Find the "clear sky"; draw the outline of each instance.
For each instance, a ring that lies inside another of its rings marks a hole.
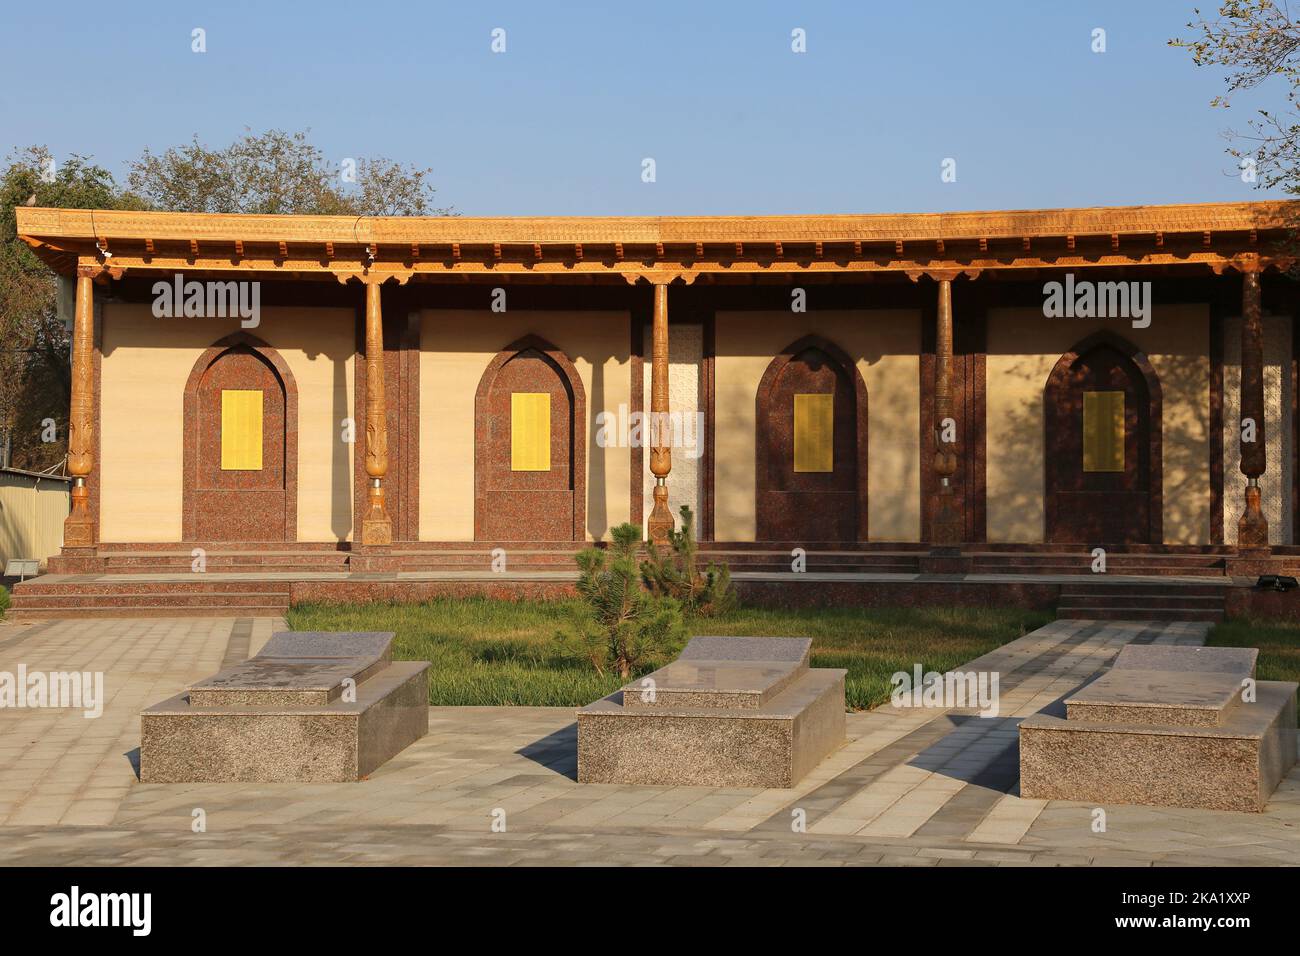
[[[1188,52],[1165,45],[1193,17],[1191,0],[860,0],[856,2],[464,2],[223,2],[9,3],[0,11],[0,148],[46,143],[57,155],[89,154],[124,180],[125,164],[147,145],[157,151],[197,136],[209,145],[227,144],[245,128],[307,129],[331,159],[379,155],[432,168],[439,201],[467,215],[724,214],[907,212],[1259,199],[1266,195],[1241,182],[1225,150],[1224,127],[1245,127],[1251,108],[1282,104],[1284,89],[1275,87],[1219,111],[1208,105],[1223,84],[1221,72],[1193,66]],[[207,53],[191,53],[191,30],[206,30]],[[941,183],[940,163],[955,158],[957,182]],[[807,53],[791,52],[793,29],[806,30]],[[492,29],[505,29],[506,53],[491,52]],[[1090,50],[1095,27],[1106,29],[1106,53]],[[656,182],[642,183],[642,160],[656,162]]]

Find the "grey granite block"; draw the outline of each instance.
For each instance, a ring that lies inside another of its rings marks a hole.
[[[807,668],[810,643],[808,639],[695,637],[677,661],[578,711],[578,777],[580,782],[747,787],[791,787],[845,739],[844,670]]]
[[[1066,700],[1068,720],[1185,726],[1220,726],[1233,704],[1241,699],[1243,677],[1225,672],[1113,669]]]
[[[812,642],[810,638],[785,638],[730,636],[698,636],[691,639],[677,659],[682,661],[691,660],[779,662],[807,665]]]
[[[1136,645],[1130,644],[1121,649],[1111,670],[1135,669],[1140,670],[1187,671],[1236,675],[1244,678],[1254,675],[1258,649],[1252,648],[1159,645]]]
[[[1163,726],[1063,719],[1041,713],[1020,722],[1021,796],[1028,798],[1233,810],[1259,812],[1296,759],[1296,684],[1291,682],[1259,682],[1256,701],[1231,707],[1220,726]]]
[[[338,782],[358,780],[428,732],[428,662],[396,662],[359,686],[356,702],[336,700],[325,706],[274,707],[258,706],[194,707],[183,693],[151,707],[142,714],[141,781],[145,783],[212,782]]]
[[[142,782],[332,782],[361,779],[428,731],[428,662],[391,662],[391,632],[283,632],[274,635],[259,655],[194,684],[186,691],[142,713],[141,776]]]

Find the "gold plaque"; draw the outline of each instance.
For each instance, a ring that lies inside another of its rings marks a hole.
[[[549,393],[527,393],[517,392],[511,394],[511,471],[549,471],[551,467],[550,439],[551,435],[551,397]]]
[[[794,472],[799,473],[825,473],[834,471],[834,395],[830,393],[794,394]]]
[[[260,471],[263,466],[263,392],[259,390],[222,390],[221,398],[221,469],[227,471]]]
[[[1121,391],[1088,391],[1083,394],[1083,471],[1088,472],[1123,472],[1125,468],[1125,394]]]

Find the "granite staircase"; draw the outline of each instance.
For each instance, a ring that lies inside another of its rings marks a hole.
[[[1213,583],[1198,584],[1146,581],[1106,581],[1062,584],[1057,611],[1057,618],[1100,620],[1148,620],[1222,622],[1225,618],[1226,585]]]

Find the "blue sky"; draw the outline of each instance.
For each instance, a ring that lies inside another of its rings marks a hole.
[[[968,0],[824,2],[480,3],[237,2],[7,4],[0,16],[0,55],[9,81],[0,86],[0,148],[45,143],[58,155],[87,153],[119,175],[145,145],[157,150],[198,137],[211,145],[228,143],[245,128],[307,129],[331,159],[377,155],[432,168],[439,199],[466,215],[739,214],[903,212],[1264,199],[1236,176],[1221,131],[1245,126],[1251,109],[1283,102],[1280,85],[1241,99],[1228,111],[1209,108],[1223,74],[1194,67],[1187,52],[1165,45],[1193,16],[1185,0]],[[191,53],[191,29],[206,29],[207,53]],[[791,53],[791,30],[806,30],[808,53]],[[1090,51],[1093,27],[1107,30],[1107,53]],[[956,158],[957,182],[940,182],[940,162]],[[505,29],[507,52],[491,53],[491,30]],[[655,158],[657,182],[640,181],[644,157]]]

